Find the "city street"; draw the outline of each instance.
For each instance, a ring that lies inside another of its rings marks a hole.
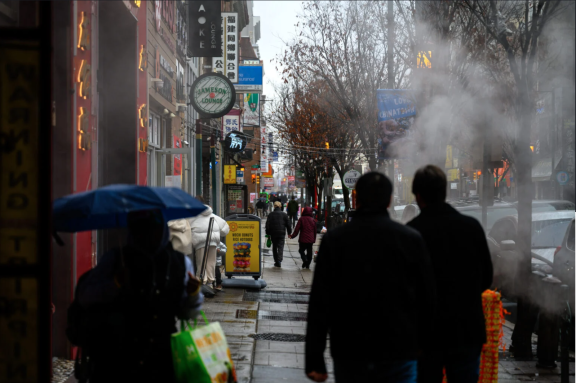
[[[209,321],[219,321],[226,333],[238,374],[239,383],[293,383],[310,381],[304,376],[304,337],[306,330],[306,319],[308,295],[311,287],[315,263],[312,263],[310,270],[302,270],[297,239],[287,239],[284,250],[284,260],[281,268],[274,267],[270,249],[264,248],[263,278],[267,283],[267,287],[259,292],[230,288],[220,293],[213,299],[208,299],[203,306]],[[501,349],[498,379],[499,383],[508,383],[529,381],[536,382],[560,382],[560,364],[556,369],[550,370],[536,368],[536,358],[532,361],[516,361]],[[506,349],[511,343],[513,324],[508,321],[503,328]],[[334,382],[331,362],[328,348],[326,355],[330,376],[328,382]],[[570,375],[570,382],[574,382],[574,356],[571,352]],[[317,251],[322,237],[320,234],[313,250]],[[275,340],[256,339],[264,336],[276,336]],[[534,355],[537,338],[534,334],[533,339]],[[355,307],[350,312],[361,312],[359,307]],[[262,224],[264,233],[265,219]]]

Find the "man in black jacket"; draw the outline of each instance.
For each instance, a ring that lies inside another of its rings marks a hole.
[[[425,349],[418,363],[418,382],[442,382],[444,366],[449,382],[478,382],[481,349],[486,340],[485,324],[482,303],[482,293],[491,286],[493,274],[491,259],[483,228],[478,221],[473,218],[462,215],[445,202],[447,186],[447,181],[444,172],[436,166],[430,165],[418,170],[414,177],[412,191],[421,210],[421,214],[407,224],[419,231],[425,241],[434,269],[438,302],[438,308],[432,342],[434,348]]]
[[[286,235],[291,233],[292,229],[288,215],[281,210],[281,203],[277,200],[274,204],[274,211],[269,214],[267,218],[265,230],[267,235],[270,235],[273,246],[273,255],[276,267],[281,267],[281,263],[283,259],[283,250]]]
[[[418,232],[391,220],[387,212],[392,193],[392,184],[382,173],[373,172],[361,176],[356,185],[358,210],[353,221],[330,230],[322,239],[317,261],[310,298],[306,339],[306,359],[305,372],[312,381],[321,382],[328,378],[324,357],[327,335],[330,334],[330,344],[336,382],[416,382],[417,362],[418,353],[431,329],[431,323],[428,318],[434,315],[434,281],[430,262],[423,239]],[[364,284],[361,294],[347,282],[356,275],[361,275]],[[355,314],[349,309],[351,304],[361,309]],[[361,254],[361,262],[353,259]]]

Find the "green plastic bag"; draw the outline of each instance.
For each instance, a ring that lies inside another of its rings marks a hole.
[[[236,373],[224,332],[218,322],[209,324],[204,313],[200,311],[206,325],[200,327],[196,326],[196,319],[192,329],[187,329],[186,322],[181,320],[181,332],[172,335],[171,343],[176,380],[179,383],[210,383],[214,382],[223,383],[237,383]]]
[[[272,241],[270,236],[268,235],[266,235],[267,241],[266,240],[266,245],[269,249],[272,245]]]

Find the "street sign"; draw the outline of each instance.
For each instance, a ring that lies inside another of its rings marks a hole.
[[[566,185],[569,181],[569,176],[567,172],[565,171],[561,171],[557,173],[556,178],[559,184],[563,186],[564,185]]]
[[[344,174],[343,181],[344,185],[348,188],[353,190],[357,181],[360,177],[361,176],[360,172],[359,172],[355,170],[350,170]]]
[[[236,183],[240,184],[244,182],[244,171],[238,170],[236,172]]]
[[[251,166],[251,169],[260,169],[260,164],[255,164]]]

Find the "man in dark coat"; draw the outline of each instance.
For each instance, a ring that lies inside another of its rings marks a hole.
[[[436,166],[429,165],[416,171],[413,182],[412,191],[421,210],[421,214],[407,224],[421,233],[425,241],[434,269],[438,302],[438,308],[431,348],[427,348],[419,360],[418,382],[441,382],[445,367],[448,381],[461,382],[478,382],[481,349],[486,340],[485,324],[482,303],[482,293],[491,286],[493,274],[491,259],[483,228],[476,219],[462,215],[445,202],[447,186],[447,181],[444,172]]]
[[[302,268],[307,268],[308,270],[312,260],[312,253],[313,245],[316,241],[316,222],[312,215],[313,215],[312,208],[308,207],[305,207],[301,217],[298,221],[293,233],[288,238],[294,238],[300,233],[299,242],[299,252],[303,261]]]
[[[432,269],[423,239],[418,232],[390,219],[387,210],[392,196],[392,184],[382,173],[372,172],[361,176],[356,185],[357,211],[353,221],[330,230],[322,239],[316,265],[309,305],[306,343],[305,372],[310,379],[320,383],[328,378],[324,357],[327,335],[330,334],[330,348],[333,359],[336,382],[416,382],[417,357],[432,326],[428,318],[434,315],[435,290]],[[356,326],[351,326],[350,315],[346,314],[346,305],[351,302],[361,310],[353,315],[360,321]],[[361,294],[347,282],[357,275],[361,275],[363,286]],[[374,313],[375,305],[385,305],[378,310],[381,314]],[[361,262],[354,261],[354,257],[361,254]]]
[[[293,225],[295,224],[298,219],[298,214],[299,206],[294,196],[293,195],[287,207],[287,211],[292,224]]]
[[[284,248],[286,234],[291,232],[291,225],[287,214],[282,211],[280,202],[276,201],[274,204],[274,211],[270,213],[267,219],[265,230],[267,235],[270,235],[273,246],[273,255],[275,262],[274,266],[281,267],[281,263],[283,260],[283,246]]]

